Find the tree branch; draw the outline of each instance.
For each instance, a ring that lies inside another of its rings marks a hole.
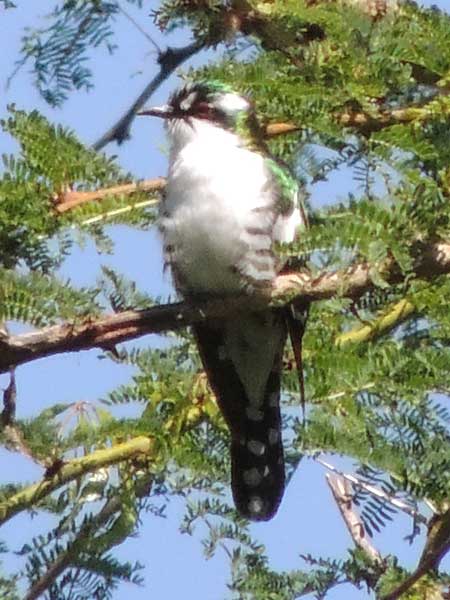
[[[127,311],[76,324],[65,324],[48,327],[34,332],[0,338],[0,373],[8,371],[12,367],[47,356],[67,352],[106,347],[148,334],[174,330],[209,319],[220,319],[237,310],[248,309],[263,309],[269,303],[273,306],[282,306],[295,299],[308,303],[339,296],[355,299],[376,287],[371,276],[376,272],[389,284],[402,282],[402,275],[394,261],[390,259],[376,266],[365,263],[357,263],[348,268],[315,275],[305,271],[277,276],[271,288],[260,290],[253,295],[199,301],[195,303],[183,302],[157,306],[138,311]],[[450,273],[450,242],[439,242],[424,248],[415,268],[417,278],[430,279],[441,274]]]
[[[389,593],[383,596],[380,600],[396,600],[402,598],[405,593],[415,585],[415,583],[425,575],[438,568],[441,561],[448,552],[450,548],[450,507],[441,514],[436,515],[431,519],[424,549],[418,565],[414,572],[393,590]],[[445,598],[438,588],[433,598]]]
[[[403,299],[391,306],[390,310],[373,321],[365,325],[353,329],[338,336],[335,341],[336,347],[342,347],[349,344],[354,344],[366,342],[386,334],[399,325],[415,315],[417,310],[413,303],[407,299]]]
[[[362,135],[368,135],[394,125],[416,122],[423,122],[431,117],[448,115],[450,111],[450,106],[445,97],[449,95],[448,89],[444,88],[439,88],[439,95],[422,106],[413,106],[389,110],[381,111],[374,115],[368,113],[363,111],[348,110],[342,113],[336,115],[337,122],[344,127],[351,127],[358,130]]]
[[[58,213],[63,213],[91,201],[100,201],[107,197],[118,195],[131,195],[140,192],[159,192],[163,190],[167,181],[163,177],[132,183],[124,184],[92,191],[74,191],[69,189],[58,195],[55,199],[55,208]]]
[[[350,484],[347,480],[340,476],[335,474],[327,474],[326,479],[338,508],[350,534],[356,546],[365,552],[372,561],[382,563],[382,557],[378,550],[372,545],[369,539],[366,535],[364,526],[359,516],[352,508],[352,493]]]
[[[87,473],[96,471],[101,468],[141,455],[150,455],[156,446],[154,440],[143,436],[139,436],[127,442],[119,444],[107,449],[98,450],[86,456],[74,459],[62,464],[54,475],[45,477],[39,482],[23,489],[0,504],[0,526],[20,512],[30,507],[34,507],[46,496],[62,486],[78,478]]]
[[[97,151],[102,149],[111,142],[115,141],[120,144],[126,140],[130,134],[130,127],[137,113],[144,105],[151,96],[159,87],[180,65],[202,49],[204,46],[203,42],[196,42],[181,48],[168,48],[158,56],[158,62],[160,69],[158,73],[139,95],[122,117],[104,134],[93,144],[93,148]]]
[[[332,465],[324,461],[317,456],[314,460],[323,466],[344,481],[346,481],[356,487],[364,490],[374,496],[388,503],[407,514],[416,521],[424,524],[428,523],[427,519],[417,510],[410,504],[403,501],[391,494],[386,493],[385,491],[370,484],[365,483],[353,475],[341,472]]]

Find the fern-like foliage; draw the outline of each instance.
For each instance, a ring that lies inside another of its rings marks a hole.
[[[450,97],[450,17],[442,11],[423,9],[407,1],[382,17],[361,9],[361,3],[348,0],[203,1],[165,0],[152,13],[156,23],[164,32],[187,26],[205,46],[226,48],[218,60],[186,74],[187,78],[214,78],[252,96],[262,124],[291,121],[299,131],[268,140],[272,152],[289,163],[312,194],[310,228],[293,244],[277,248],[281,255],[299,257],[313,270],[350,270],[361,262],[371,265],[372,289],[358,299],[337,297],[311,305],[303,352],[307,406],[304,420],[298,411],[299,383],[290,349],[284,358],[283,407],[288,479],[304,458],[326,454],[346,457],[353,465],[350,505],[375,546],[378,532],[395,520],[402,506],[413,515],[410,541],[448,513],[450,474],[449,348],[450,344],[449,279],[444,273],[420,279],[416,271],[417,260],[434,243],[450,236]],[[102,359],[131,369],[130,379],[96,403],[58,404],[28,418],[2,419],[0,442],[9,449],[22,451],[42,465],[44,482],[71,466],[74,457],[90,457],[92,467],[28,507],[51,516],[52,527],[22,547],[21,566],[8,582],[0,574],[0,593],[17,595],[16,583],[44,589],[49,599],[110,598],[120,581],[140,582],[138,565],[116,562],[113,549],[138,530],[141,519],[163,516],[166,505],[174,496],[186,502],[181,532],[203,536],[205,556],[224,551],[230,560],[230,595],[238,599],[289,600],[309,594],[322,599],[335,586],[349,585],[381,595],[389,592],[409,575],[394,555],[375,560],[361,548],[350,547],[344,557],[315,557],[308,554],[307,541],[292,540],[302,555],[297,568],[284,573],[273,569],[262,545],[232,506],[229,491],[229,438],[188,331],[137,345],[103,349]],[[53,125],[36,112],[28,113],[12,108],[2,127],[19,141],[19,155],[4,158],[5,169],[0,182],[0,321],[19,321],[38,328],[65,320],[77,323],[106,312],[145,308],[158,302],[113,268],[103,268],[94,289],[78,289],[57,277],[57,268],[79,240],[88,237],[110,252],[115,250],[104,226],[118,224],[147,229],[154,223],[157,197],[138,191],[132,196],[115,192],[60,215],[53,208],[71,190],[83,192],[131,181],[115,162],[84,147],[70,131]],[[61,104],[73,88],[88,88],[93,82],[85,61],[87,47],[113,49],[112,24],[121,6],[119,0],[71,0],[57,4],[46,28],[25,34],[22,59],[33,63],[39,90],[52,105]],[[150,442],[148,452],[98,467],[95,451],[109,451],[141,436]],[[407,592],[410,599],[422,598],[448,584],[448,574],[431,570]],[[28,485],[4,485],[0,488],[0,508],[13,503],[29,491]],[[414,306],[407,316],[377,330],[376,325],[401,300]],[[371,324],[376,333],[363,343],[342,343],[342,335]],[[319,188],[344,169],[349,175],[348,189],[336,199],[333,187]],[[383,264],[395,264],[396,282],[384,277]],[[316,189],[328,190],[317,208]],[[436,515],[429,521],[427,505]]]
[[[68,92],[78,89],[92,89],[92,71],[87,65],[87,54],[89,50],[104,47],[110,54],[114,51],[115,45],[112,39],[113,33],[113,23],[119,12],[119,2],[112,0],[67,0],[59,3],[48,16],[49,26],[29,30],[22,38],[21,58],[17,62],[17,69],[31,61],[37,87],[45,101],[54,106],[60,106],[67,98]],[[141,7],[142,0],[128,0]],[[5,8],[13,7],[13,3],[7,1]]]

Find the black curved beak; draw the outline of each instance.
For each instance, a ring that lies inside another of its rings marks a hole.
[[[154,116],[166,119],[172,117],[173,111],[171,107],[167,105],[164,105],[159,107],[153,107],[145,108],[137,112],[137,115],[142,116]]]

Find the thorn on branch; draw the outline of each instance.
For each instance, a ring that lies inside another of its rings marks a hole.
[[[375,338],[385,335],[403,323],[417,314],[417,310],[413,302],[406,298],[404,298],[390,307],[388,311],[381,315],[373,321],[365,322],[364,326],[359,326],[341,334],[336,338],[335,343],[337,347],[341,348],[348,344],[367,342]]]

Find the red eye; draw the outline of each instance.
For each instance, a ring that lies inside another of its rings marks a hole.
[[[214,112],[214,109],[206,102],[201,102],[196,105],[194,110],[195,114],[196,117],[201,118],[211,118]]]

